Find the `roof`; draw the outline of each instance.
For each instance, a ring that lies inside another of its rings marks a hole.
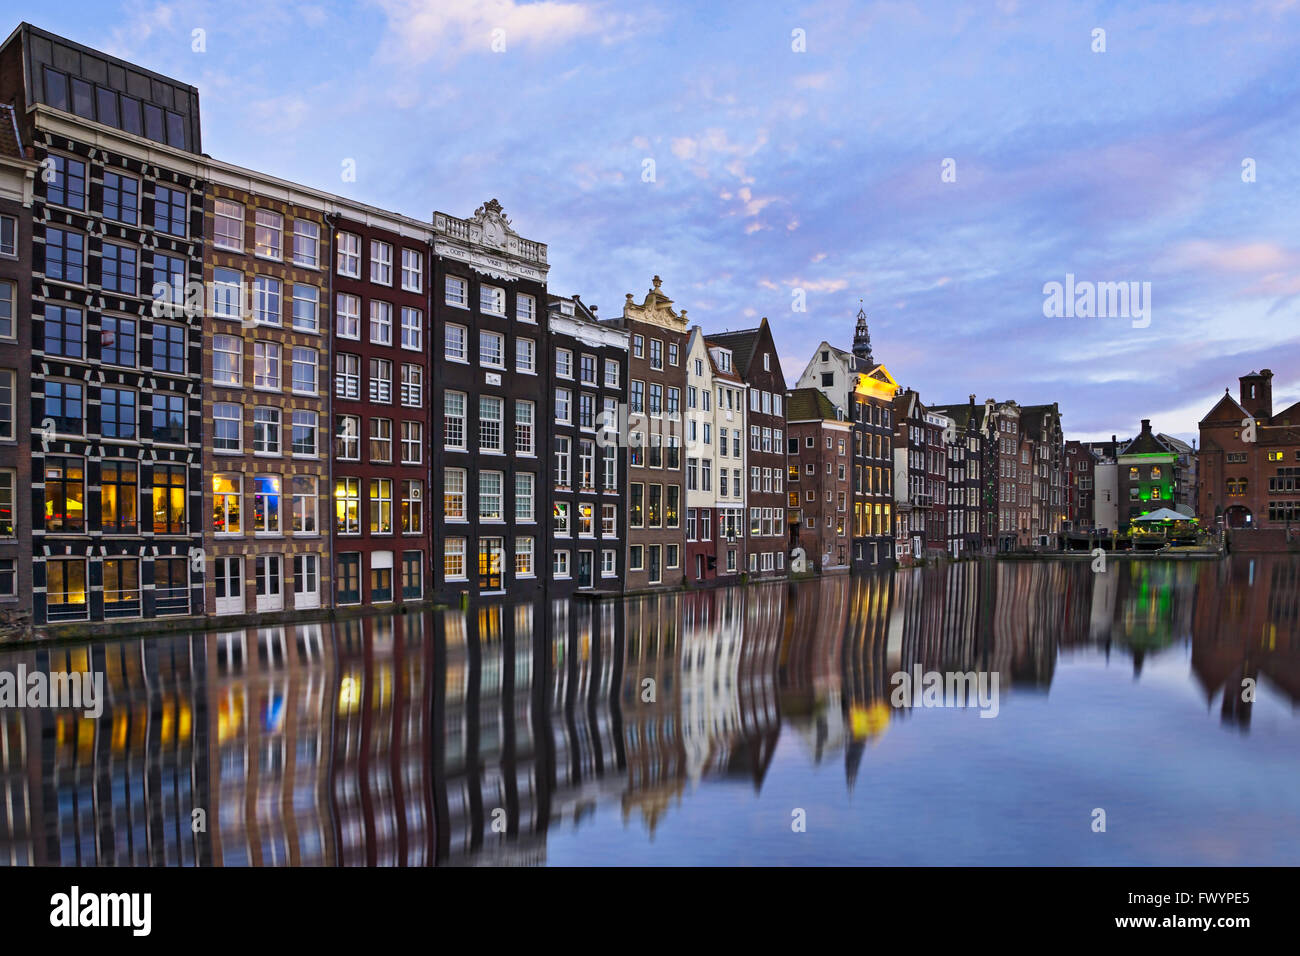
[[[761,327],[752,329],[706,335],[706,341],[718,345],[726,347],[732,351],[734,368],[748,370],[749,364],[756,349],[762,331]]]
[[[26,158],[22,144],[17,121],[16,109],[10,104],[0,104],[0,156],[19,159]]]
[[[833,403],[819,390],[814,388],[805,387],[795,389],[788,393],[785,408],[787,422],[817,420],[841,420]]]
[[[1163,454],[1178,455],[1177,450],[1163,441],[1155,433],[1148,431],[1144,431],[1125,447],[1119,451],[1119,456],[1132,455]]]

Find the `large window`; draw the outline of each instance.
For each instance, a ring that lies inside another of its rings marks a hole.
[[[492,471],[484,471],[479,473],[479,519],[492,521],[504,520],[502,499],[503,491],[503,473]]]
[[[101,285],[105,290],[133,296],[137,294],[138,288],[137,278],[138,262],[137,250],[133,247],[124,246],[104,241],[102,248],[101,269]]]
[[[305,457],[316,457],[318,452],[317,441],[317,412],[303,409],[294,409],[291,415],[291,451],[294,456]]]
[[[239,387],[242,379],[243,340],[239,336],[218,334],[213,336],[213,383],[217,385]]]
[[[80,309],[52,305],[47,303],[45,307],[44,324],[44,352],[48,355],[82,359],[84,352],[84,316]]]
[[[239,252],[243,252],[244,234],[244,207],[240,204],[226,199],[214,199],[214,232],[213,243],[215,247]]]
[[[466,397],[464,393],[447,391],[444,396],[444,444],[447,449],[466,450],[466,411],[465,407]]]
[[[371,344],[386,345],[392,345],[393,323],[393,304],[372,298],[370,302],[370,330],[369,335]]]
[[[295,345],[292,349],[292,391],[301,394],[314,395],[318,393],[319,387],[318,379],[319,359],[319,353],[314,349]]]
[[[187,194],[179,189],[155,184],[154,229],[168,234],[183,237],[187,235],[187,221],[188,199]]]
[[[392,403],[392,362],[387,359],[371,358],[369,364],[369,398],[371,402],[388,404]]]
[[[360,417],[353,415],[338,415],[336,419],[336,457],[342,460],[360,460]]]
[[[137,225],[139,204],[138,189],[138,180],[114,171],[105,170],[103,178],[103,191],[102,210],[105,218],[132,225]]]
[[[52,621],[75,619],[85,617],[87,609],[86,561],[82,559],[50,559],[45,562],[46,572],[46,587],[47,617]]]
[[[293,252],[293,259],[296,264],[314,268],[319,266],[320,226],[316,223],[308,220],[296,219],[294,223]]]
[[[388,478],[372,478],[369,482],[369,530],[371,534],[391,534],[393,530],[393,480]]]
[[[319,331],[319,310],[320,290],[314,286],[295,282],[292,286],[292,325],[295,330],[314,333]]]
[[[55,431],[60,434],[77,435],[84,435],[84,386],[79,383],[47,381],[45,383],[44,418],[52,420]]]
[[[419,250],[407,249],[403,248],[401,253],[402,257],[402,269],[401,286],[405,290],[417,293],[422,292],[423,280],[423,256]]]
[[[186,373],[186,328],[154,322],[152,333],[152,367],[156,370],[178,375]]]
[[[155,442],[178,444],[184,444],[186,435],[185,422],[185,396],[159,393],[155,393],[152,398],[152,437]]]
[[[255,255],[278,260],[282,258],[283,242],[283,217],[278,213],[265,209],[256,209],[255,214]]]
[[[388,243],[376,240],[370,240],[370,278],[372,282],[388,286],[392,284],[393,247]]]
[[[403,421],[401,425],[401,460],[403,464],[421,464],[423,441],[421,424],[417,422]]]
[[[318,522],[318,486],[316,477],[299,475],[291,477],[292,507],[292,532],[297,535],[314,535],[319,533]]]
[[[444,502],[443,506],[444,518],[449,521],[466,521],[466,469],[452,468],[444,471]]]
[[[46,196],[47,202],[81,211],[85,210],[86,186],[86,167],[82,161],[51,153],[48,157],[48,169],[53,177],[47,182]]]
[[[337,272],[341,275],[354,278],[360,278],[361,241],[359,236],[351,233],[341,232],[336,235],[337,265]]]
[[[281,455],[281,409],[273,407],[259,406],[254,409],[253,432],[255,453],[266,455]]]
[[[79,284],[85,282],[85,238],[82,234],[66,230],[50,227],[46,229],[45,254],[45,275],[49,278]]]
[[[371,418],[370,423],[370,442],[369,449],[371,462],[390,463],[392,459],[392,420],[384,418]]]
[[[417,365],[404,363],[401,368],[401,390],[400,397],[402,406],[419,408],[423,406],[423,369]]]
[[[242,406],[234,403],[217,403],[213,405],[214,428],[214,451],[239,452],[242,447]]]
[[[404,306],[401,310],[401,346],[406,349],[418,351],[422,349],[423,331],[423,314],[421,310]]]
[[[136,393],[132,390],[120,388],[100,388],[100,435],[106,439],[135,440],[137,432],[137,406]]]
[[[154,464],[153,469],[153,493],[152,500],[154,533],[160,535],[177,535],[187,533],[186,516],[187,483],[186,466],[177,464]]]
[[[212,530],[215,535],[223,535],[234,536],[242,534],[242,488],[243,476],[239,474],[215,474],[213,478],[213,517]]]
[[[16,472],[10,469],[0,470],[0,538],[11,538],[15,536],[15,508],[17,488],[16,477]]]
[[[82,459],[46,457],[44,468],[45,477],[44,504],[45,530],[49,532],[80,533],[86,531],[85,516],[85,497],[86,493],[84,463]]]
[[[256,275],[253,281],[253,312],[256,323],[278,327],[282,325],[282,284],[278,278]]]
[[[492,396],[480,396],[479,421],[479,451],[500,452],[504,451],[502,439],[502,423],[503,399]]]
[[[360,535],[361,479],[353,477],[341,477],[336,479],[335,488],[336,528],[338,534]]]
[[[258,389],[279,391],[281,387],[281,347],[278,343],[258,341],[254,343],[254,387]]]
[[[335,358],[335,394],[338,398],[355,400],[360,398],[361,387],[360,356],[346,353],[338,353]]]
[[[254,533],[264,535],[278,535],[282,533],[281,518],[282,496],[282,478],[277,475],[255,475],[253,479],[254,493]]]
[[[7,280],[0,280],[0,338],[10,339],[15,337],[15,319],[17,308],[17,286],[14,282]]]
[[[106,534],[135,534],[138,530],[138,515],[139,493],[137,464],[132,462],[109,460],[101,463],[101,529]]]
[[[401,508],[401,529],[403,534],[419,534],[422,530],[422,507],[424,483],[417,479],[406,479],[401,482],[402,493]]]
[[[535,406],[533,402],[524,400],[516,400],[515,405],[516,415],[515,438],[515,454],[531,456],[535,454],[534,424],[535,412]]]

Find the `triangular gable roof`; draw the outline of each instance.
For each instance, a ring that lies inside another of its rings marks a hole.
[[[819,389],[805,387],[795,389],[787,394],[785,412],[787,422],[818,420],[840,420],[834,405]]]
[[[764,344],[771,350],[774,359],[772,372],[784,380],[779,359],[776,354],[775,345],[767,318],[763,316],[760,326],[754,329],[722,333],[708,336],[709,339],[732,350],[734,365],[744,380],[749,381],[751,368],[754,358]]]
[[[1225,393],[1207,415],[1198,424],[1204,424],[1208,422],[1233,422],[1240,423],[1243,418],[1252,418],[1250,414],[1225,388]]]
[[[1177,451],[1159,438],[1155,433],[1141,433],[1125,447],[1119,451],[1119,456],[1132,455],[1159,454],[1167,454],[1176,455]]]

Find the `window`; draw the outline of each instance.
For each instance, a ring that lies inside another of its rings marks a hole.
[[[14,509],[16,497],[16,473],[12,470],[0,470],[0,538],[12,538],[15,534],[15,513]],[[7,594],[10,592],[0,592]]]
[[[403,464],[421,464],[423,443],[422,434],[422,426],[419,422],[403,421],[401,425],[401,452]]]
[[[6,280],[0,280],[0,338],[15,338],[15,319],[17,303],[17,287],[14,282]]]
[[[568,437],[556,436],[555,440],[555,484],[557,488],[568,488],[571,484],[571,462],[570,445],[571,441]]]
[[[392,304],[384,301],[372,299],[370,303],[370,343],[387,346],[392,344],[393,319]]]
[[[0,439],[12,440],[14,436],[15,406],[15,398],[14,393],[16,372],[12,370],[0,370]]]
[[[484,331],[480,331],[480,363],[485,366],[499,368],[504,368],[504,338],[501,334]]]
[[[478,515],[481,520],[490,520],[495,521],[504,520],[502,499],[503,489],[503,472],[485,471],[479,474],[479,502]]]
[[[422,349],[423,314],[421,310],[404,306],[401,310],[401,344],[402,348],[418,351]]]
[[[556,536],[566,537],[571,534],[571,530],[569,522],[569,504],[562,502],[555,502],[553,505],[553,516],[554,532]]]
[[[423,408],[422,367],[412,364],[402,364],[401,369],[401,405],[409,407]]]
[[[353,415],[338,415],[336,419],[336,456],[343,460],[360,460],[360,417]]]
[[[336,298],[336,334],[342,338],[360,340],[360,297],[344,293],[339,293]]]
[[[580,356],[580,380],[585,384],[596,384],[596,358],[591,355],[584,354]]]
[[[589,503],[580,503],[577,510],[578,518],[578,533],[580,537],[590,537],[594,536],[594,511],[593,506]]]
[[[336,530],[338,534],[360,535],[360,479],[353,477],[341,477],[336,480],[334,496],[336,507]]]
[[[663,341],[656,339],[650,339],[650,368],[660,371],[663,367]]]
[[[418,250],[403,248],[401,252],[401,268],[402,272],[401,285],[404,290],[418,293],[422,292],[423,280],[423,260],[422,253]]]
[[[319,289],[314,286],[298,283],[292,285],[292,325],[294,330],[315,333],[319,331]]]
[[[336,357],[335,380],[335,395],[339,398],[356,400],[360,398],[361,387],[360,356],[346,353],[339,353]]]
[[[254,409],[254,454],[281,455],[281,411],[277,408],[259,406]]]
[[[137,294],[138,263],[136,248],[104,242],[102,247],[101,270],[101,285],[105,290],[133,296]]]
[[[81,234],[47,226],[45,248],[45,275],[49,278],[79,284],[84,282],[84,238]]]
[[[446,580],[465,580],[467,576],[465,559],[466,553],[466,543],[464,538],[446,538],[444,544],[443,573]]]
[[[601,532],[603,536],[610,537],[617,535],[617,505],[605,503],[601,507]]]
[[[217,535],[242,535],[241,520],[242,482],[244,477],[239,474],[218,474],[213,476],[213,533]]]
[[[242,447],[242,405],[230,403],[217,403],[213,405],[214,427],[214,450],[239,452]]]
[[[167,325],[155,322],[152,331],[152,367],[156,370],[178,375],[186,373],[186,331],[183,327]]]
[[[75,435],[84,435],[84,415],[83,386],[78,383],[71,383],[46,380],[45,384],[44,417],[53,420],[55,431],[60,434]]]
[[[351,233],[339,232],[336,238],[337,261],[336,268],[338,274],[343,276],[360,279],[361,240],[359,236]]]
[[[520,472],[515,475],[515,519],[519,522],[531,522],[535,520],[534,509],[534,477],[533,473]]]
[[[617,445],[606,445],[602,450],[602,466],[603,476],[602,487],[607,492],[614,492],[618,491],[617,472]]]
[[[448,449],[466,450],[465,405],[466,398],[464,393],[449,391],[444,394],[444,444]]]
[[[291,423],[291,451],[294,456],[313,458],[317,456],[317,412],[301,409],[292,410]]]
[[[393,501],[392,494],[393,490],[392,479],[386,478],[372,478],[369,483],[369,530],[371,534],[389,534],[393,533],[392,513]]]
[[[560,349],[556,351],[556,368],[555,370],[557,377],[568,378],[573,378],[573,354],[570,350],[564,349]]]
[[[138,221],[138,182],[133,178],[113,171],[105,170],[103,180],[103,190],[102,211],[105,218],[135,226]]]
[[[78,309],[51,305],[47,303],[45,308],[44,327],[44,350],[47,355],[81,358],[83,354],[83,336],[84,322],[83,313]]]
[[[443,510],[445,519],[451,521],[466,521],[466,470],[457,468],[446,469],[444,480],[444,499]]]
[[[571,392],[567,389],[556,389],[555,408],[555,418],[557,422],[568,423],[571,421]]]
[[[481,396],[479,411],[479,451],[503,452],[502,429],[503,400],[499,397],[487,396]]]
[[[282,258],[283,236],[283,217],[278,213],[265,209],[257,209],[255,213],[255,255],[278,260]]]
[[[518,338],[516,342],[516,371],[531,373],[535,372],[535,343],[532,339]]]
[[[639,571],[644,569],[644,547],[641,545],[632,545],[629,549],[629,570]]]
[[[50,154],[47,159],[47,171],[43,171],[42,178],[51,171],[54,177],[48,181],[46,191],[46,202],[81,211],[85,209],[86,181],[86,171],[84,162],[55,154]]]
[[[370,423],[370,442],[369,446],[370,458],[371,462],[388,463],[392,461],[392,421],[385,418],[371,418]]]
[[[641,528],[645,526],[645,518],[643,505],[644,497],[644,485],[637,483],[630,485],[630,505],[629,509],[630,521],[630,526],[634,528]]]
[[[44,498],[44,519],[46,532],[64,532],[81,533],[86,530],[85,517],[85,480],[84,461],[80,459],[47,457],[44,466],[45,483]]]
[[[632,353],[634,358],[642,358],[644,354],[644,338],[640,335],[632,335]]]
[[[535,454],[534,435],[534,417],[535,407],[533,402],[524,400],[515,400],[515,451],[517,455],[524,455],[531,456]]]
[[[516,538],[515,543],[515,571],[517,577],[534,577],[534,550],[532,537],[525,536]]]
[[[155,185],[154,194],[155,199],[154,210],[154,230],[172,235],[183,237],[187,235],[188,199],[186,193],[177,188]]]
[[[213,381],[215,385],[228,386],[240,386],[242,373],[242,340],[239,336],[218,334],[213,336]]]
[[[254,342],[254,387],[258,389],[279,391],[281,386],[281,348],[278,343],[264,342]],[[155,352],[157,349],[157,340],[155,332]]]
[[[178,257],[166,255],[155,251],[152,258],[152,269],[153,281],[151,285],[151,293],[156,300],[178,306],[184,303],[185,286],[187,274],[186,262]]]
[[[620,380],[620,371],[619,364],[616,360],[610,359],[604,359],[604,382],[607,387],[618,387]]]
[[[392,286],[393,247],[388,243],[376,240],[370,240],[370,281],[387,286]]]
[[[447,276],[445,280],[445,300],[446,304],[462,308],[468,308],[467,282],[463,279],[451,276]],[[463,561],[463,541],[462,543],[462,563]]]
[[[153,485],[152,498],[153,530],[156,535],[178,535],[187,533],[186,512],[187,487],[186,466],[177,464],[157,464],[153,465]]]
[[[279,327],[282,323],[282,286],[280,280],[270,277],[258,275],[254,277],[253,296],[254,318],[257,323]]]
[[[391,360],[371,358],[369,364],[369,398],[371,402],[388,404],[392,404],[392,364]]]
[[[568,551],[555,551],[553,558],[553,573],[556,578],[566,578],[570,577],[569,560],[570,555]]]
[[[601,571],[602,577],[613,577],[617,576],[617,567],[616,552],[612,550],[604,550],[602,553],[602,562]]]
[[[209,304],[211,313],[215,317],[233,321],[241,321],[244,295],[243,274],[236,270],[218,267],[213,269],[213,277]]]
[[[294,219],[293,260],[295,264],[315,268],[319,266],[320,227],[317,223],[308,220]]]
[[[578,423],[581,428],[586,429],[593,429],[595,425],[595,396],[585,392],[579,395],[579,410]]]
[[[101,436],[107,439],[132,440],[136,439],[137,419],[136,392],[121,388],[100,388]]]
[[[294,346],[291,353],[292,363],[292,391],[301,394],[316,395],[319,389],[318,375],[319,357],[317,350],[300,346]]]
[[[481,313],[501,316],[505,317],[505,290],[500,288],[483,284],[480,288],[480,298],[479,309]]]
[[[530,323],[536,323],[537,319],[536,314],[536,301],[533,296],[524,294],[516,294],[516,317],[518,321]]]
[[[444,354],[447,359],[463,362],[467,361],[467,330],[463,326],[448,324],[444,328]]]
[[[422,530],[422,519],[423,481],[416,479],[406,479],[401,482],[402,495],[401,506],[401,529],[403,534],[419,534]]]
[[[104,461],[101,465],[101,528],[105,534],[134,534],[138,532],[138,517],[139,491],[137,466],[136,462],[114,461]]]
[[[216,248],[242,252],[244,239],[244,207],[238,203],[223,199],[214,199],[214,232],[213,243]]]
[[[46,589],[48,616],[52,621],[85,616],[87,599],[86,561],[81,559],[54,559],[46,561]]]

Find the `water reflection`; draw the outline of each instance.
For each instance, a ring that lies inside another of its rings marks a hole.
[[[555,602],[154,638],[0,653],[0,671],[102,670],[110,699],[98,721],[71,711],[0,709],[0,863],[15,865],[333,865],[530,864],[547,862],[548,839],[615,811],[626,837],[596,841],[591,858],[618,863],[618,851],[652,838],[665,820],[713,786],[740,784],[759,794],[775,771],[794,787],[817,767],[842,761],[845,791],[881,785],[860,779],[868,747],[915,714],[890,705],[891,675],[900,671],[998,671],[1006,712],[1026,693],[1041,698],[1078,655],[1130,664],[1136,681],[1153,662],[1191,652],[1189,680],[1229,727],[1248,730],[1254,706],[1238,692],[1247,678],[1290,709],[1284,731],[1294,737],[1300,688],[1300,559],[1278,556],[1212,564],[1112,563],[1107,575],[1093,575],[1086,563],[971,563],[874,576],[634,598],[619,602]],[[806,757],[773,765],[783,737]]]

